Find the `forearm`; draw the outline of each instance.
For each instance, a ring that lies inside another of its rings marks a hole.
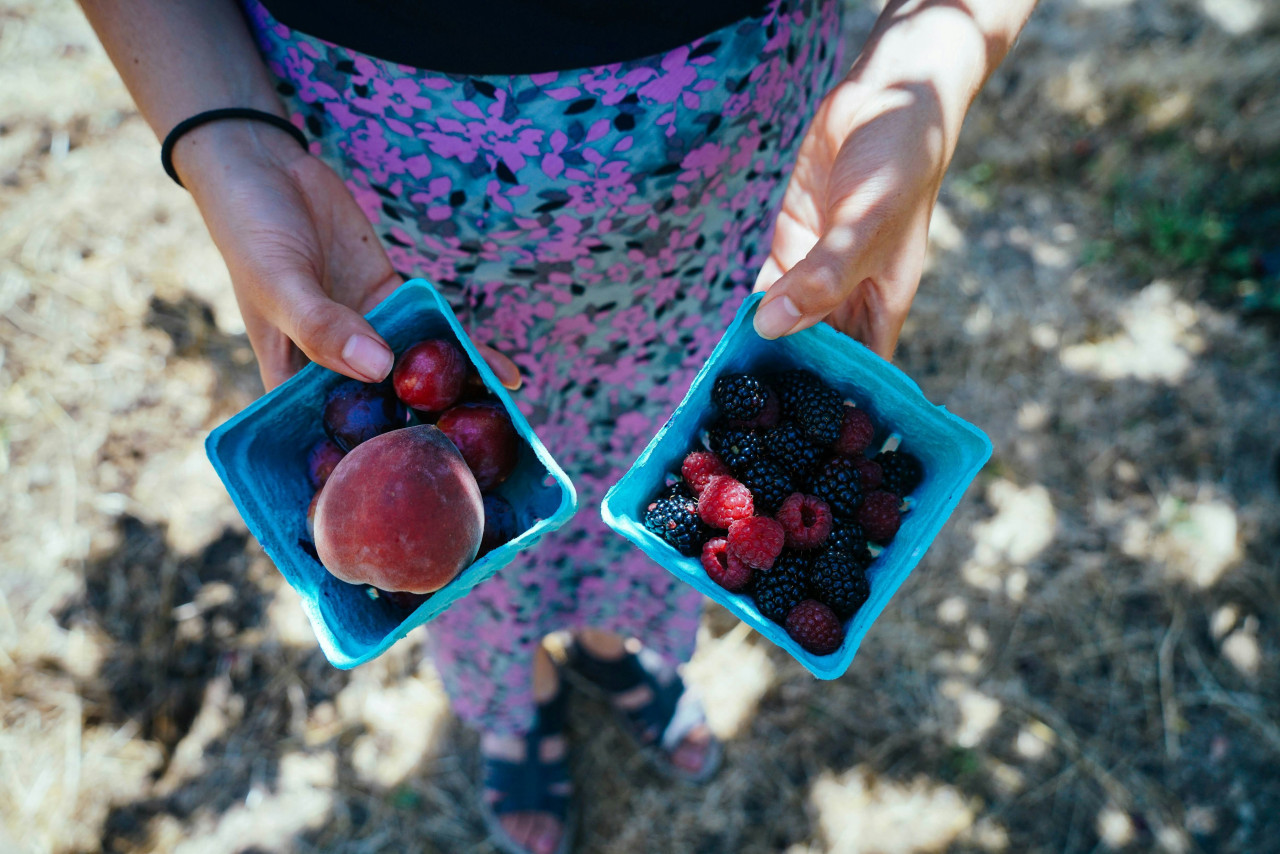
[[[148,124],[161,139],[180,121],[201,111],[230,106],[251,107],[282,116],[286,114],[235,0],[80,0],[83,10]],[[231,148],[298,146],[279,130],[246,122],[221,122],[201,127],[184,136],[174,152],[174,163],[185,184],[194,190],[198,173],[218,171],[217,161]]]
[[[964,115],[983,85],[1007,54],[1035,5],[1035,0],[970,0],[962,5],[951,0],[892,0],[884,10],[846,80],[874,97],[879,93],[901,93],[903,97],[935,97],[949,156],[957,138]],[[893,96],[880,95],[888,109]],[[917,90],[927,86],[927,93]]]

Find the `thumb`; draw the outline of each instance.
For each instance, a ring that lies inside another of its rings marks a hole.
[[[339,373],[366,382],[379,382],[391,372],[395,358],[388,345],[359,313],[333,300],[309,277],[293,276],[279,285],[276,317],[272,318],[278,326],[310,360]]]
[[[864,276],[858,263],[861,248],[855,242],[853,229],[846,227],[834,227],[827,231],[806,256],[770,285],[754,317],[754,330],[763,338],[774,339],[799,331],[820,322],[845,301]]]

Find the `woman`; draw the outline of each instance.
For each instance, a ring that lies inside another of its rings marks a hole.
[[[749,287],[769,290],[755,321],[760,335],[779,338],[825,319],[889,358],[919,282],[930,214],[966,109],[1029,15],[1033,0],[914,0],[890,3],[850,71],[841,62],[838,0],[535,0],[490,0],[469,4],[176,0],[82,0],[86,12],[149,123],[161,137],[197,114],[169,138],[167,169],[191,191],[226,262],[267,389],[276,386],[309,359],[359,380],[380,381],[393,366],[392,352],[361,317],[410,275],[423,275],[442,289],[506,386],[518,389],[521,408],[578,487],[587,512],[438,618],[431,633],[435,657],[459,716],[482,732],[486,817],[504,849],[545,853],[568,848],[570,799],[562,725],[565,693],[541,640],[554,629],[574,630],[566,665],[611,698],[625,724],[661,765],[688,779],[703,780],[715,769],[717,747],[674,668],[691,655],[701,600],[606,530],[592,508],[678,401]],[[268,118],[287,116],[307,133],[303,146]],[[213,121],[203,111],[247,107],[259,114]]]

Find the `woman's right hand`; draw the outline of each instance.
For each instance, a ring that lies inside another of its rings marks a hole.
[[[370,382],[380,381],[390,373],[394,358],[388,346],[363,317],[402,283],[359,205],[338,176],[327,165],[301,149],[289,135],[263,124],[236,120],[207,124],[182,137],[174,152],[175,167],[196,200],[227,267],[266,389],[274,388],[302,367],[308,359],[352,378]],[[480,349],[504,386],[518,389],[521,375],[513,362],[489,348]]]

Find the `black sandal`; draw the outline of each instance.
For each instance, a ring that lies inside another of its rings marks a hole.
[[[703,783],[716,773],[720,765],[722,749],[718,740],[711,736],[702,769],[696,773],[685,770],[671,762],[671,755],[695,726],[706,723],[702,706],[694,692],[688,691],[680,675],[673,669],[664,665],[656,655],[643,650],[638,654],[627,652],[618,660],[604,660],[593,656],[574,640],[565,645],[566,662],[563,674],[574,680],[574,685],[609,702],[624,731],[661,772],[692,783]],[[616,697],[643,686],[650,688],[651,700],[634,709],[623,709],[616,704]]]
[[[525,736],[525,757],[523,761],[513,762],[483,756],[483,789],[499,792],[502,796],[493,804],[482,796],[480,805],[483,819],[495,845],[507,854],[529,854],[529,850],[521,846],[507,834],[500,821],[501,817],[518,812],[546,813],[559,818],[563,831],[555,854],[567,854],[572,846],[574,812],[570,800],[571,795],[553,790],[570,783],[567,754],[554,762],[542,762],[540,749],[542,741],[549,737],[564,736],[567,706],[568,690],[562,681],[556,695],[546,703],[538,705],[532,728]]]

